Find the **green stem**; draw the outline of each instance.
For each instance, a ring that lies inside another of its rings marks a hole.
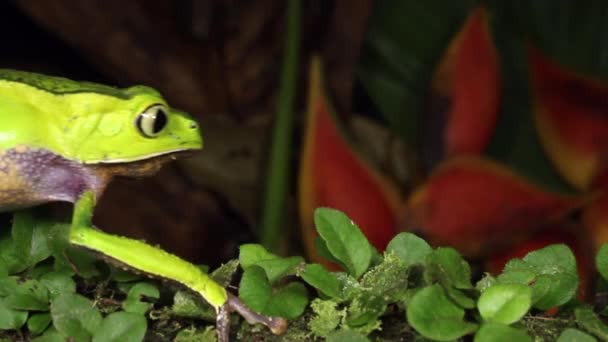
[[[297,79],[300,35],[300,13],[301,5],[300,0],[289,0],[287,10],[287,31],[285,43],[284,58],[282,67],[276,119],[274,129],[268,173],[260,235],[260,241],[268,250],[276,252],[279,247],[281,240],[285,238],[285,231],[281,229],[284,218],[285,205],[289,179],[289,164],[292,141],[294,103]]]

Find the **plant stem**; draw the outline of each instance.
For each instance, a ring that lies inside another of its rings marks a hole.
[[[292,143],[294,108],[298,67],[300,36],[300,13],[301,5],[300,0],[288,0],[286,18],[287,34],[285,35],[284,56],[282,67],[276,119],[273,131],[272,143],[265,195],[260,234],[260,241],[268,250],[276,252],[280,245],[281,240],[285,238],[286,232],[281,229],[284,218],[285,205],[290,173],[289,163]]]

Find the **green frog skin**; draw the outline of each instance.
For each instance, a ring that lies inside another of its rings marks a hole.
[[[136,240],[106,234],[93,228],[91,218],[95,203],[114,176],[138,177],[155,173],[161,166],[179,154],[202,149],[202,140],[199,127],[195,121],[185,113],[172,109],[156,90],[142,85],[121,89],[88,82],[78,82],[63,78],[12,70],[0,70],[0,211],[11,211],[57,201],[76,203],[69,240],[71,244],[84,248],[119,266],[180,284],[196,292],[214,307],[218,313],[218,339],[222,342],[228,340],[228,320],[230,311],[237,311],[250,322],[266,324],[274,333],[282,333],[286,327],[285,319],[268,317],[254,313],[195,266],[161,249]]]

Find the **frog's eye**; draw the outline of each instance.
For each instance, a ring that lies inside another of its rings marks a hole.
[[[167,111],[166,107],[160,104],[156,104],[149,107],[143,112],[138,115],[135,121],[136,126],[139,131],[144,137],[151,138],[158,136],[167,125],[168,119]]]

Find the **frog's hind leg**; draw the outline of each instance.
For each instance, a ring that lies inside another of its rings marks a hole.
[[[228,342],[230,326],[229,317],[231,312],[237,312],[251,324],[264,324],[275,334],[280,335],[287,329],[287,321],[279,317],[271,317],[259,314],[250,309],[246,305],[194,265],[157,247],[149,245],[144,242],[123,237],[108,234],[94,229],[91,223],[92,214],[95,203],[95,197],[93,192],[86,192],[75,203],[69,240],[71,244],[83,247],[93,252],[100,254],[104,259],[126,268],[143,273],[149,276],[174,282],[186,287],[197,293],[217,311],[217,322],[218,342]]]

